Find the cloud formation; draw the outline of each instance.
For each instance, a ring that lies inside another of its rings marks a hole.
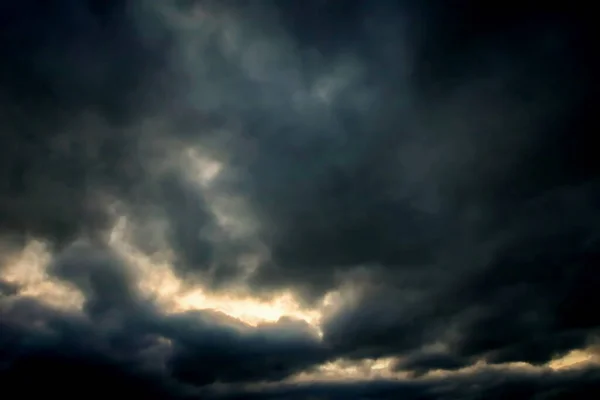
[[[596,130],[597,63],[591,55],[590,24],[583,9],[513,9],[499,1],[481,7],[468,0],[453,8],[435,0],[421,3],[348,1],[258,2],[224,1],[42,1],[30,0],[3,4],[0,42],[0,164],[0,387],[10,393],[80,398],[83,391],[143,398],[428,399],[580,399],[600,393],[598,382],[600,214],[599,167],[592,140]]]

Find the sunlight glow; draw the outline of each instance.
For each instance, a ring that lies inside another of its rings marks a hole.
[[[51,259],[51,255],[46,245],[42,241],[31,240],[20,253],[14,256],[9,258],[6,263],[6,267],[0,270],[0,278],[8,283],[15,284],[19,289],[19,296],[32,297],[50,306],[63,310],[80,310],[84,301],[84,296],[78,289],[67,283],[51,276],[47,273],[46,269]]]
[[[564,356],[551,361],[547,365],[553,370],[557,370],[570,369],[584,367],[592,363],[598,363],[600,360],[591,351],[587,350],[573,350]]]
[[[290,317],[306,321],[316,329],[322,314],[319,310],[302,309],[291,292],[284,292],[277,294],[268,299],[261,299],[255,298],[240,290],[234,293],[211,293],[199,286],[188,285],[175,275],[171,262],[172,254],[167,250],[152,256],[147,255],[135,248],[127,238],[126,218],[121,218],[115,227],[111,236],[111,245],[127,262],[132,268],[138,279],[138,287],[145,295],[154,300],[167,312],[171,313],[194,310],[211,309],[222,312],[247,324],[254,326],[266,322],[275,322],[284,317]]]
[[[351,360],[340,359],[328,362],[319,366],[313,370],[301,373],[291,378],[292,382],[334,381],[376,379],[405,379],[409,374],[402,372],[396,372],[391,370],[391,366],[395,358],[391,357],[385,358],[371,359]]]
[[[352,276],[346,276],[337,289],[327,294],[320,305],[312,309],[302,307],[292,291],[282,291],[267,297],[253,295],[241,284],[227,292],[211,292],[207,287],[181,279],[173,269],[175,256],[164,235],[165,224],[148,222],[148,227],[156,238],[158,250],[150,255],[135,246],[133,228],[122,209],[119,213],[115,206],[114,226],[109,235],[109,245],[125,262],[126,267],[131,269],[140,293],[168,314],[197,310],[214,310],[254,327],[278,321],[285,317],[305,321],[318,336],[322,337],[321,320],[360,299],[360,294],[366,279],[360,268]],[[257,239],[260,227],[244,199],[223,191],[216,180],[224,173],[224,164],[207,157],[194,150],[185,150],[178,164],[191,182],[197,185],[209,209],[214,215],[221,233],[211,238],[216,247],[230,240],[243,240],[249,242],[249,251],[239,255],[239,265],[249,274],[268,259],[270,250]],[[22,251],[9,257],[5,267],[0,272],[0,279],[18,286],[18,296],[31,296],[52,307],[67,311],[81,311],[85,299],[82,293],[73,286],[54,277],[46,271],[52,256],[46,243],[31,239]],[[410,372],[393,370],[394,357],[354,360],[340,359],[331,361],[291,377],[289,382],[389,379],[410,379]],[[479,370],[514,369],[528,371],[551,371],[584,367],[593,363],[600,363],[599,351],[575,350],[540,367],[523,362],[492,365],[480,361],[457,371],[438,370],[429,372],[419,379],[424,379],[472,373]],[[151,356],[158,360],[169,344],[165,342]]]
[[[320,321],[327,308],[334,306],[340,301],[341,293],[333,292],[325,298],[320,308],[314,309],[302,308],[291,292],[283,292],[266,299],[254,298],[241,290],[234,293],[211,293],[202,287],[189,285],[177,277],[171,266],[170,253],[166,250],[159,254],[147,255],[136,248],[128,241],[126,218],[119,218],[111,235],[111,245],[127,262],[138,280],[138,287],[143,294],[154,301],[167,313],[173,313],[194,310],[210,309],[221,312],[251,326],[275,322],[285,317],[306,321],[320,336]],[[31,240],[21,252],[11,258],[1,273],[0,278],[19,287],[19,296],[31,296],[54,308],[67,311],[81,310],[84,299],[83,294],[72,286],[49,275],[46,270],[52,256],[44,242]],[[289,382],[370,380],[377,379],[410,379],[410,373],[392,371],[393,357],[375,359],[351,360],[340,359],[328,362],[313,369],[290,377]],[[491,365],[481,361],[457,371],[435,370],[418,379],[426,379],[454,375],[469,374],[482,369],[497,370],[508,369],[529,371],[558,370],[583,368],[593,363],[600,364],[600,356],[589,348],[573,351],[542,366],[537,367],[527,363],[520,362]],[[158,354],[166,350],[157,349]]]

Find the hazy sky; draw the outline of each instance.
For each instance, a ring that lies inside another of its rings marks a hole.
[[[600,166],[597,143],[597,57],[592,35],[592,11],[571,4],[543,5],[521,0],[519,9],[500,1],[216,0],[9,0],[0,4],[0,390],[3,398],[56,397],[66,399],[106,396],[142,399],[402,399],[407,400],[580,399],[600,397]]]

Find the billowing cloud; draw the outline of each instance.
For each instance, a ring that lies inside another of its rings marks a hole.
[[[597,395],[599,319],[600,180],[594,144],[597,63],[590,56],[589,23],[581,9],[525,11],[495,1],[483,8],[468,1],[451,7],[438,2],[305,1],[301,2],[181,1],[27,1],[0,6],[3,24],[0,41],[0,261],[0,387],[26,397],[43,393],[78,399],[86,389],[101,395],[123,394],[143,398],[366,398],[463,399],[490,398],[559,399]]]

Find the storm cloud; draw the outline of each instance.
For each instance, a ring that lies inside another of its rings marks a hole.
[[[588,10],[572,5],[556,8],[524,2],[518,10],[502,2],[426,2],[306,1],[21,1],[0,5],[0,353],[0,390],[24,396],[47,394],[79,399],[85,392],[146,398],[423,399],[567,399],[597,395],[600,329],[600,171],[596,149],[597,67]]]

